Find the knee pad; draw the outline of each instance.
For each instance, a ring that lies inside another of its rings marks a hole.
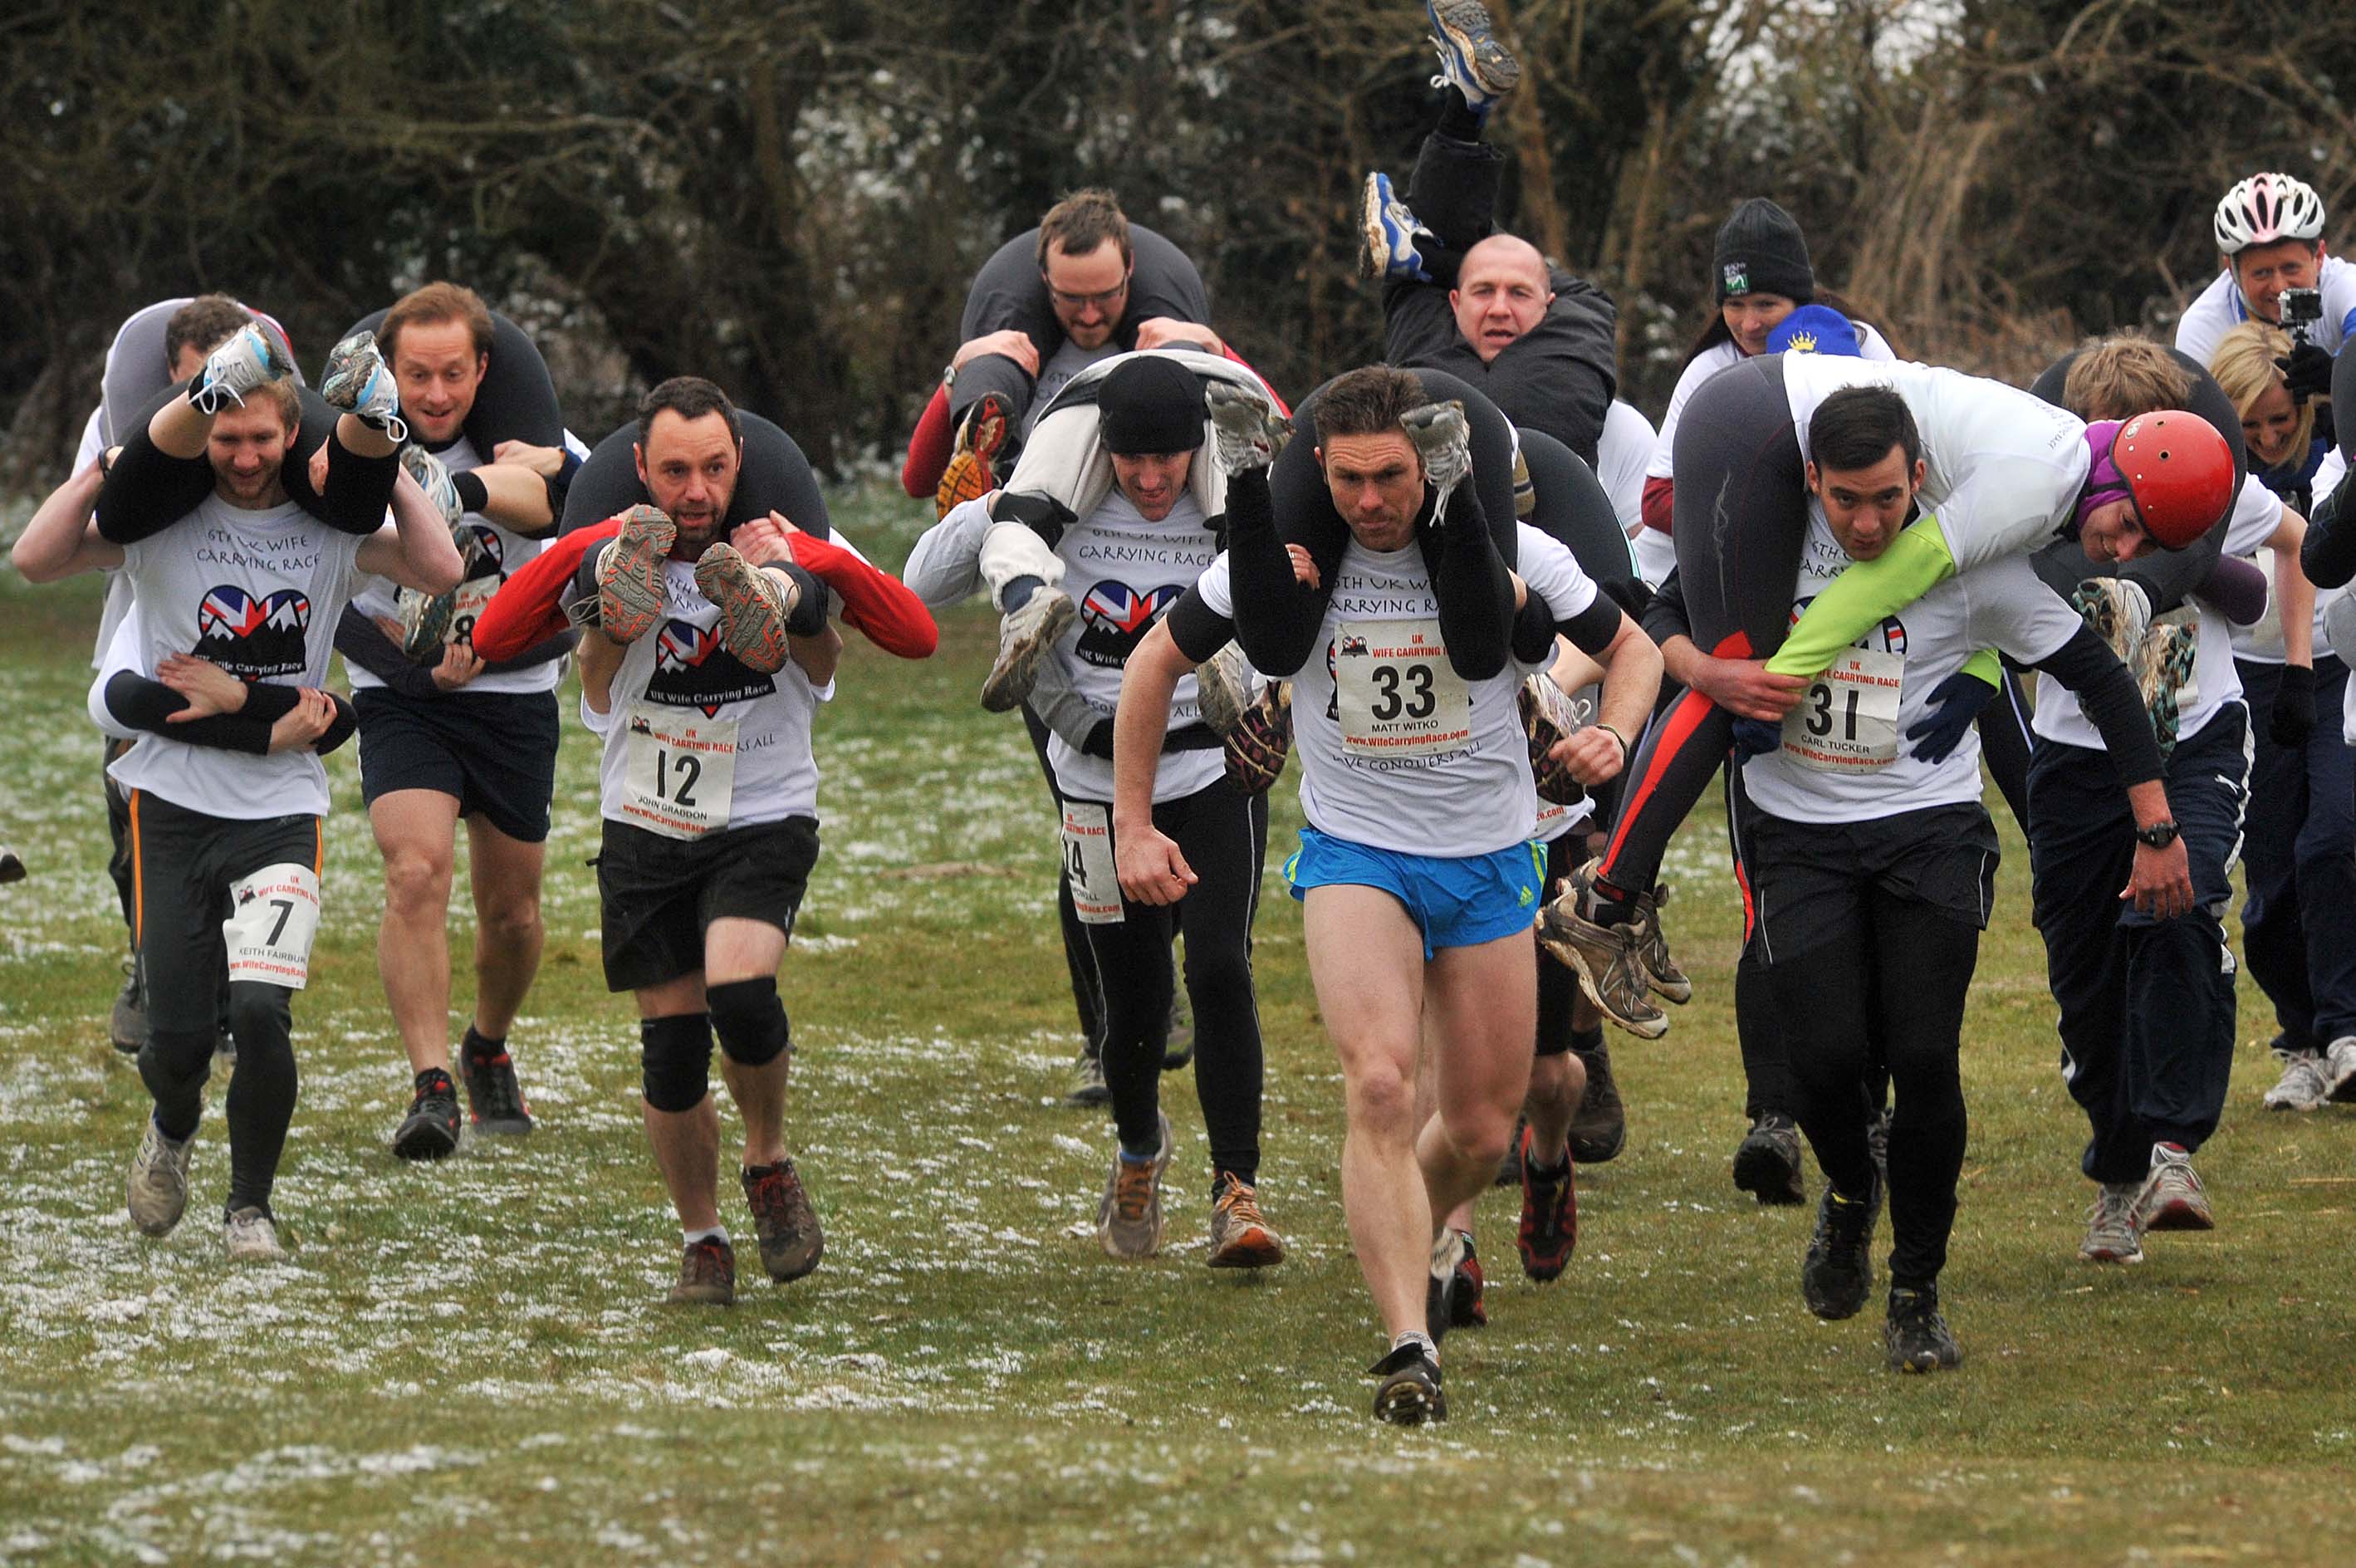
[[[651,1018],[641,1020],[642,1082],[647,1105],[663,1113],[683,1113],[701,1103],[709,1091],[709,1069],[712,1044],[709,1017],[702,1013]]]
[[[772,975],[706,987],[707,1006],[721,1048],[732,1061],[748,1067],[762,1067],[789,1049],[789,1025],[787,1013],[776,994],[776,981]]]

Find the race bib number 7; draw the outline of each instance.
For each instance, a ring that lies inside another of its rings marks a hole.
[[[1095,803],[1068,801],[1065,804],[1061,837],[1064,865],[1077,918],[1085,924],[1119,924],[1125,919],[1107,807]]]
[[[739,724],[734,718],[710,719],[695,709],[669,710],[636,705],[626,716],[624,819],[652,832],[680,840],[694,840],[728,826]]]
[[[298,991],[305,987],[309,955],[321,915],[320,884],[312,868],[290,862],[265,867],[231,885],[232,912],[223,923],[230,981],[262,982]]]
[[[1424,756],[1462,750],[1471,744],[1472,722],[1470,690],[1450,664],[1437,619],[1344,623],[1339,628],[1333,657],[1337,715],[1345,751],[1362,757]]]
[[[1782,752],[1796,765],[1831,773],[1862,773],[1888,767],[1898,756],[1898,718],[1904,667],[1903,655],[1853,648],[1843,650],[1783,722]]]

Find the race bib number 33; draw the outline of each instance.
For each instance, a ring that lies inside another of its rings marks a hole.
[[[298,864],[283,863],[267,866],[231,885],[231,915],[222,923],[230,981],[260,982],[299,991],[306,985],[308,957],[321,916],[320,884],[313,869]]]
[[[638,705],[628,714],[623,812],[626,820],[652,832],[681,840],[693,840],[728,826],[739,723],[734,718],[712,720],[696,710],[669,711]]]
[[[1887,768],[1898,753],[1898,717],[1904,666],[1903,655],[1853,648],[1844,650],[1783,721],[1782,751],[1788,760],[1797,765],[1832,773],[1855,773]]]
[[[1423,756],[1462,750],[1472,743],[1472,712],[1469,688],[1449,663],[1437,619],[1345,623],[1340,628],[1333,658],[1337,716],[1345,750],[1363,757]]]

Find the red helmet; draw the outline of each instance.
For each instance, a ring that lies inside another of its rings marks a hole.
[[[2165,550],[2180,550],[2203,535],[2226,513],[2235,485],[2235,464],[2230,448],[2218,431],[2199,414],[2180,410],[2162,410],[2141,415],[2122,424],[2115,436],[2110,460],[2126,484],[2145,532]]]

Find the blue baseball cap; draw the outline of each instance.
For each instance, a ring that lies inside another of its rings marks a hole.
[[[1769,332],[1764,350],[1769,353],[1788,352],[1858,357],[1861,352],[1859,338],[1852,322],[1837,311],[1826,306],[1813,304],[1797,307]]]

